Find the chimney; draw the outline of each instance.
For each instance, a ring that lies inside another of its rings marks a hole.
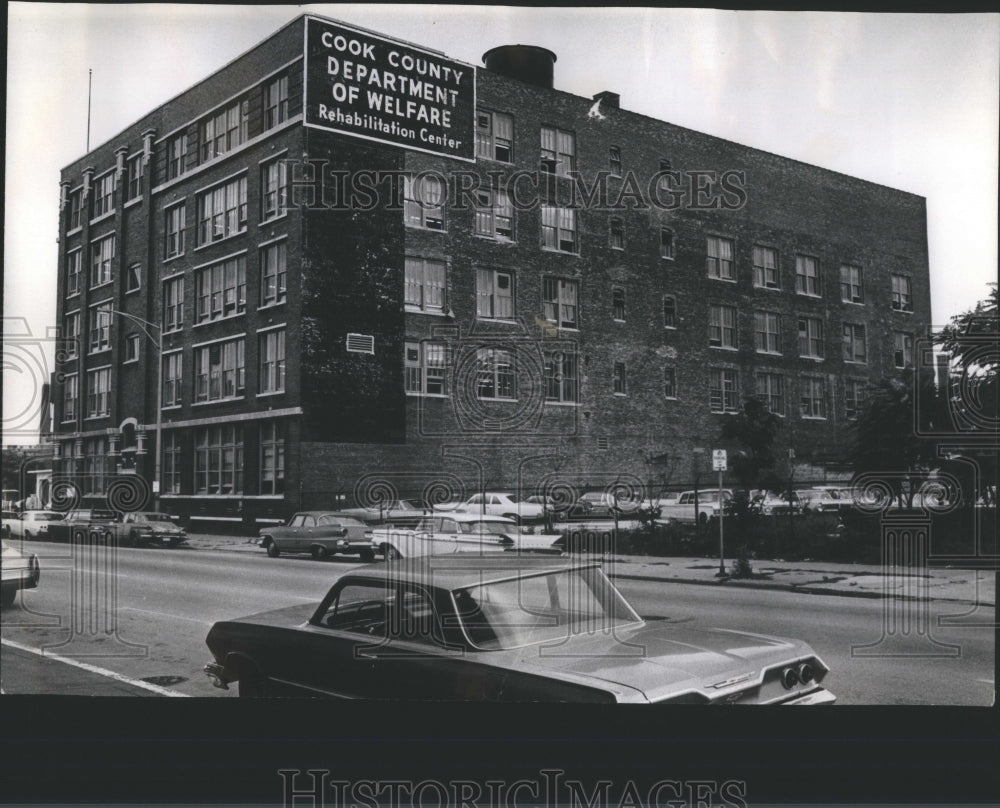
[[[487,69],[505,76],[530,84],[549,89],[553,89],[553,80],[554,64],[557,59],[556,54],[542,47],[518,44],[496,47],[484,53],[482,59]]]
[[[602,107],[607,108],[620,109],[620,95],[610,91],[603,91],[593,95],[593,100],[598,101]]]

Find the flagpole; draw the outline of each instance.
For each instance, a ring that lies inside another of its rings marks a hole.
[[[92,69],[88,69],[88,102],[87,125],[87,129],[86,150],[89,154],[90,131],[91,125],[91,99],[92,77]]]

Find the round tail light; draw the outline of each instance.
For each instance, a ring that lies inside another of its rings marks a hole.
[[[798,678],[802,683],[807,684],[815,680],[816,670],[812,664],[808,662],[804,662],[798,666]]]
[[[787,667],[782,671],[781,678],[782,685],[786,689],[790,689],[799,683],[799,674],[795,667]]]

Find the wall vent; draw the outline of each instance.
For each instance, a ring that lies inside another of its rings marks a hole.
[[[365,353],[374,355],[374,336],[356,333],[348,333],[346,340],[346,348],[348,352]]]

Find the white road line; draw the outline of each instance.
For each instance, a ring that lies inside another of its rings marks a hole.
[[[174,691],[146,682],[69,658],[55,654],[46,653],[42,650],[34,648],[6,639],[0,638],[0,644],[43,657],[65,663],[85,671],[99,675],[153,692],[159,695],[174,697],[187,697],[187,694]]]
[[[133,611],[145,614],[174,619],[179,619],[196,623],[200,625],[213,625],[213,621],[206,621],[172,614],[149,610],[142,609],[135,607],[118,607],[123,611]]]

